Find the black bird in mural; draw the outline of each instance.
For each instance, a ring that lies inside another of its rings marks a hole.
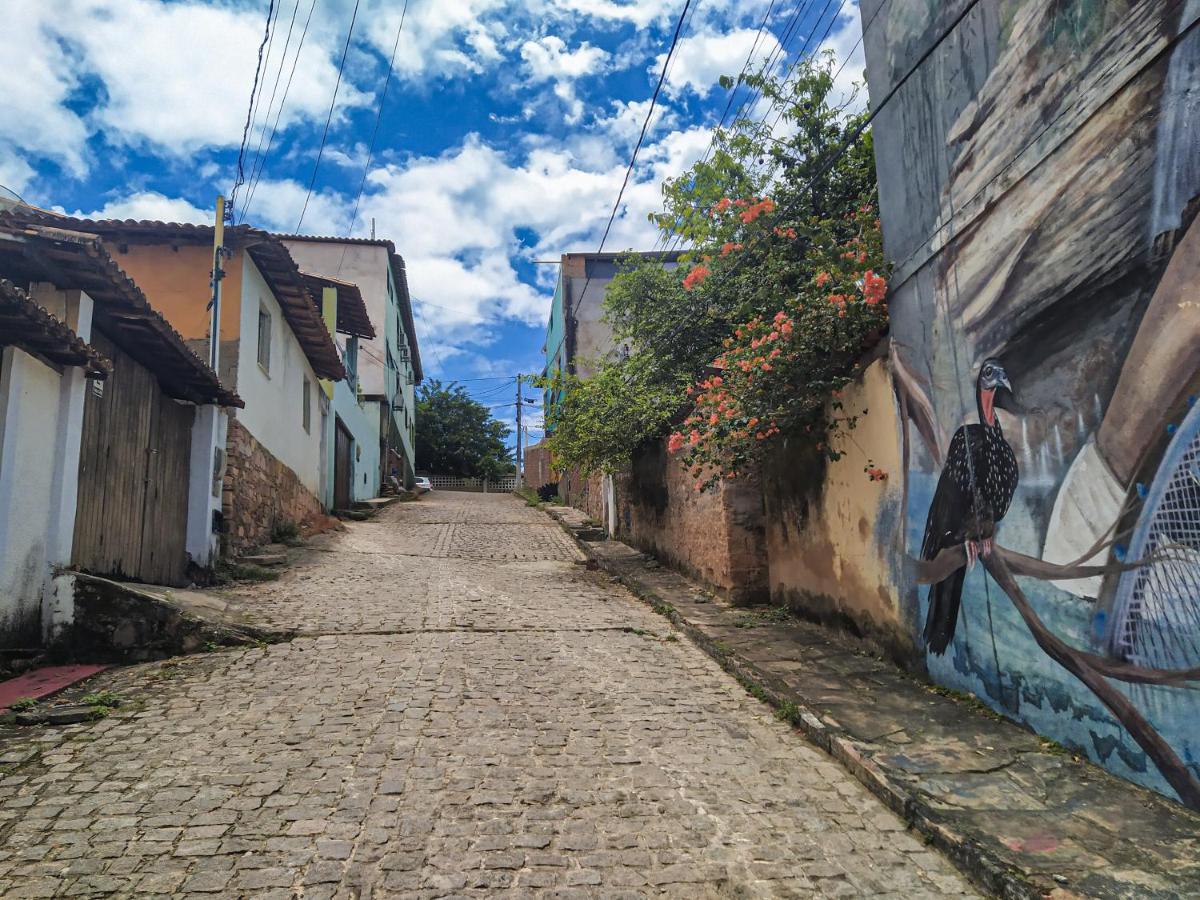
[[[1017,457],[1003,435],[996,408],[1012,408],[1012,389],[1002,364],[995,358],[984,361],[976,382],[976,395],[979,423],[961,426],[953,436],[928,514],[921,554],[924,560],[934,560],[942,549],[964,544],[969,564],[930,587],[928,612],[924,632],[927,648],[936,655],[944,654],[955,633],[965,575],[980,555],[989,556],[996,525],[1006,514],[1018,483]]]

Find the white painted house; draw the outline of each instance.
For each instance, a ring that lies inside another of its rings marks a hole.
[[[224,490],[219,517],[224,548],[232,554],[267,542],[282,528],[318,522],[325,513],[326,474],[325,435],[331,426],[329,399],[318,385],[322,378],[338,382],[346,377],[341,355],[300,272],[284,244],[270,233],[243,225],[225,228],[218,339],[220,379],[239,394],[245,407],[228,415],[224,465]],[[150,221],[95,221],[45,215],[59,227],[94,233],[191,347],[208,358],[212,321],[210,307],[214,227]]]
[[[423,375],[405,264],[390,240],[280,235],[302,270],[349,282],[359,288],[376,336],[358,341],[357,372],[366,411],[378,421],[378,477],[370,487],[376,497],[383,480],[394,470],[403,483],[410,486],[415,473],[415,389]]]
[[[214,475],[215,452],[221,439],[219,407],[240,404],[149,303],[142,292],[116,265],[96,237],[38,223],[16,212],[0,214],[0,421],[0,646],[39,646],[73,621],[74,571],[167,584],[185,584],[191,567],[211,564],[213,511],[220,508],[221,483]]]

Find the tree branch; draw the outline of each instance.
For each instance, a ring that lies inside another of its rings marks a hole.
[[[1014,579],[1003,554],[993,553],[982,561],[987,570],[1009,597],[1029,628],[1039,646],[1053,659],[1083,682],[1113,714],[1151,759],[1184,804],[1200,811],[1200,783],[1171,747],[1125,695],[1104,679],[1103,675],[1092,666],[1089,656],[1069,646],[1046,628]]]

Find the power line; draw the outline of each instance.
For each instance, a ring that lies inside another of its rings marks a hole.
[[[392,78],[394,63],[402,30],[405,22],[408,5],[408,0],[404,0],[404,3],[391,54],[389,59],[387,73],[378,106],[370,143],[348,231],[348,237],[352,234],[373,155],[389,86]],[[339,263],[338,270],[339,275],[347,247],[343,245],[342,259]]]
[[[299,234],[315,183],[328,134],[339,88],[357,16],[360,0],[356,0],[341,59],[339,65],[331,102],[313,170],[307,190],[305,199],[295,232]]]
[[[259,161],[258,172],[252,172],[251,179],[246,201],[243,205],[242,220],[246,217],[260,181],[279,126],[282,113],[285,106],[317,0],[312,0],[292,64],[287,82],[285,86],[266,147]]]
[[[284,67],[294,28],[300,0],[295,0],[286,38],[280,57],[262,127],[259,131],[254,157],[250,166],[250,181],[253,182],[262,160],[262,152],[268,125]],[[268,60],[273,42],[274,34],[268,48]]]
[[[803,0],[797,4],[777,39],[777,45],[759,67],[758,76],[763,77],[778,61],[785,54],[806,14],[818,0]],[[742,77],[739,75],[739,83],[733,86],[720,122],[714,127],[709,144],[699,163],[702,166],[709,158],[713,151]],[[761,96],[761,88],[751,88],[738,107],[729,126],[736,130],[742,119],[743,112]],[[678,250],[683,240],[683,235],[681,231],[675,235],[673,241],[670,235],[663,235],[663,246],[673,252]],[[792,76],[804,56],[798,56],[785,76],[785,83]],[[752,57],[748,57],[747,64],[742,70],[744,74]],[[824,16],[824,10],[818,18],[818,24]]]
[[[257,61],[249,104],[237,161],[237,175],[230,196],[230,211],[234,208],[238,190],[244,182],[244,162],[249,133],[263,60],[263,52],[271,34],[273,17],[275,9],[275,0],[270,0],[266,24],[262,40],[259,45]]]
[[[959,14],[896,83],[873,110],[855,127],[853,131],[826,159],[818,168],[815,174],[796,192],[798,196],[813,188],[818,180],[859,140],[866,129],[908,81],[956,29],[981,0],[969,0]],[[722,283],[733,276],[750,257],[748,251],[768,233],[764,230],[748,243],[732,266],[718,276]],[[1003,170],[992,177],[990,183],[1003,174]],[[776,213],[776,219],[785,212],[781,210]]]
[[[650,105],[639,136],[634,148],[623,180],[599,246],[597,253],[602,252],[610,232],[643,142],[669,67],[678,43],[685,19],[690,8],[692,0],[685,0],[685,4],[676,25],[672,40],[657,83],[651,99]],[[590,273],[586,279],[579,299],[570,312],[571,317],[577,311],[582,302],[591,279]]]

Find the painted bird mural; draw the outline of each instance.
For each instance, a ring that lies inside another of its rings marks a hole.
[[[1018,469],[1015,453],[1004,437],[996,408],[1014,409],[1012,388],[1001,362],[991,357],[984,361],[976,381],[976,395],[979,423],[962,425],[952,438],[927,517],[921,553],[923,559],[932,560],[945,548],[964,545],[969,563],[940,582],[931,585],[924,635],[928,650],[936,655],[944,654],[954,635],[958,618],[965,575],[980,556],[989,556],[996,526],[1007,512],[1018,483]]]

